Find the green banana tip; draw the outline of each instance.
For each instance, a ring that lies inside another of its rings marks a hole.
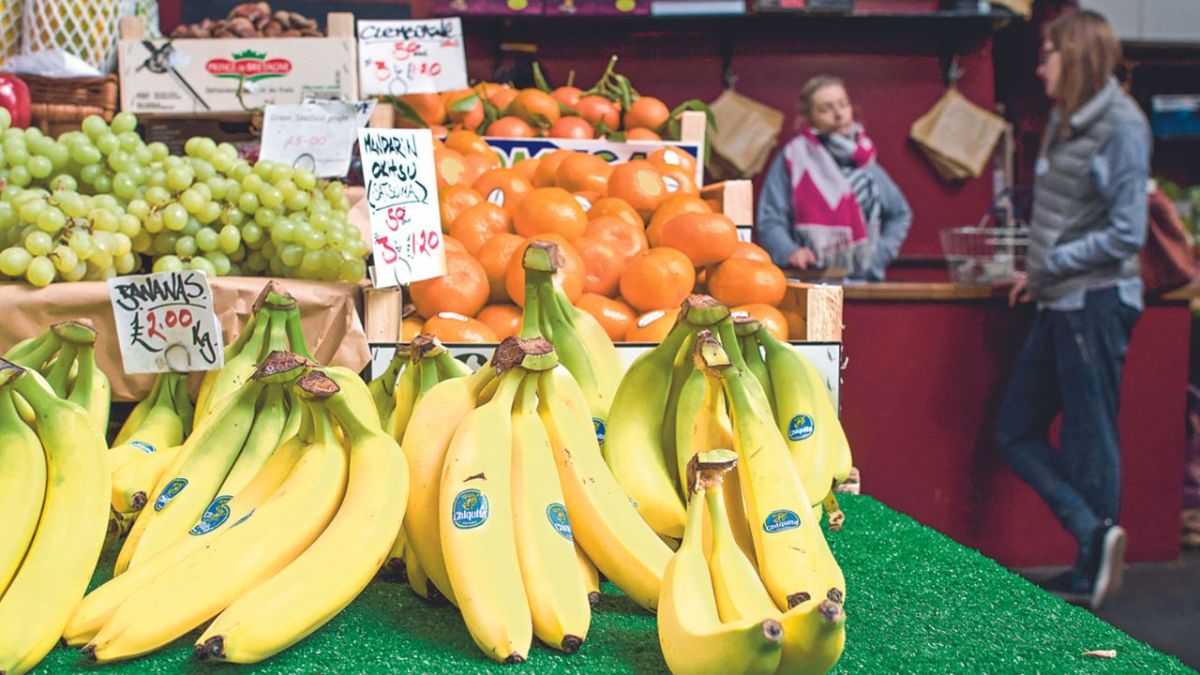
[[[682,303],[679,315],[679,321],[685,321],[694,326],[710,326],[716,324],[730,316],[730,311],[728,307],[711,296],[702,294],[691,294]]]
[[[251,308],[254,313],[258,313],[266,305],[281,305],[281,308],[289,308],[295,304],[295,299],[279,282],[272,280],[265,285]]]
[[[687,480],[690,492],[695,493],[720,487],[723,482],[725,473],[733,469],[737,462],[737,453],[728,449],[712,449],[697,453],[689,461],[687,467]]]
[[[526,248],[522,258],[522,265],[525,270],[544,272],[552,274],[562,267],[563,261],[561,253],[557,245],[549,241],[535,240]]]
[[[408,346],[410,354],[411,361],[415,363],[422,359],[435,356],[446,351],[445,347],[437,337],[431,334],[421,333],[414,337]]]
[[[4,359],[0,357],[0,386],[11,382],[25,374],[26,370],[20,366]]]
[[[523,338],[514,336],[506,338],[496,348],[491,363],[498,374],[518,366],[531,370],[540,371],[551,370],[558,362],[558,358],[551,343],[543,337]]]
[[[756,335],[763,325],[755,318],[743,311],[739,311],[731,314],[735,329],[735,334],[739,337],[744,337]]]
[[[87,318],[80,318],[54,324],[51,328],[53,334],[63,340],[77,344],[94,344],[97,334],[92,320]]]
[[[274,350],[258,366],[252,376],[254,381],[285,381],[292,379],[286,376],[293,373],[298,377],[304,370],[316,366],[311,361],[291,352],[279,350]]]
[[[698,367],[710,369],[719,371],[730,366],[731,361],[727,352],[719,341],[710,330],[705,329],[697,333],[694,350],[694,356]]]

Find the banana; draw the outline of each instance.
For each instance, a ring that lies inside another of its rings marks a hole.
[[[66,398],[68,393],[70,376],[74,368],[80,347],[72,342],[65,342],[45,373],[45,380],[50,386],[53,393],[60,398]]]
[[[249,337],[233,355],[226,354],[224,365],[221,369],[206,372],[201,384],[195,408],[195,419],[201,422],[221,408],[222,403],[237,392],[252,376],[263,355],[267,353],[264,349],[269,333],[274,334],[277,329],[272,329],[273,317],[265,310],[260,310],[254,318],[253,324],[246,327],[253,332]]]
[[[826,673],[837,663],[845,644],[845,625],[846,615],[838,593],[831,589],[827,598],[815,603],[808,603],[784,613],[780,620],[784,628],[784,643],[778,673]]]
[[[713,582],[713,589],[720,619],[725,623],[776,616],[778,612],[752,563],[744,554],[734,539],[725,505],[722,482],[714,479],[714,484],[706,490],[704,494],[712,536],[711,547],[708,557],[708,566]]]
[[[576,554],[577,563],[587,591],[587,598],[590,607],[594,608],[599,601],[601,596],[601,591],[599,573],[596,567],[587,556],[581,547],[576,542],[574,547]]]
[[[299,427],[301,411],[285,391],[285,384],[269,384],[265,389],[260,406],[241,450],[217,492],[217,496],[214,501],[224,497],[226,501],[241,490],[259,471],[282,441],[295,434]]]
[[[371,408],[353,405],[358,398],[335,393],[324,402],[342,430],[349,457],[348,478],[341,506],[317,540],[275,576],[241,596],[208,627],[197,643],[208,657],[241,663],[256,662],[277,653],[315,631],[350,603],[366,586],[378,571],[402,525],[408,494],[408,479],[405,458],[397,442],[381,430]],[[334,382],[316,370],[305,379],[332,388],[338,387]],[[370,400],[365,383],[359,380],[360,391]]]
[[[8,386],[30,404],[36,414],[35,427],[46,457],[47,474],[45,499],[37,529],[19,570],[0,600],[0,672],[23,673],[33,668],[54,647],[76,604],[83,596],[98,560],[107,528],[109,509],[109,476],[105,462],[106,443],[81,407],[57,397],[27,371],[6,362],[0,362],[0,386]]]
[[[404,435],[415,405],[419,392],[419,361],[415,359],[397,376],[393,395],[394,407],[388,420],[391,424],[390,430],[394,439],[402,439]]]
[[[404,554],[403,565],[404,571],[411,589],[420,597],[432,604],[440,604],[440,600],[443,596],[432,583],[417,559],[413,548],[407,547]]]
[[[751,393],[758,385],[753,376],[736,367],[718,341],[709,334],[700,333],[698,350],[706,368],[720,378],[730,404],[735,448],[739,458],[739,478],[753,537],[759,573],[772,599],[782,611],[812,600],[813,584],[844,589],[845,585],[816,519],[811,517],[810,502],[781,435],[771,422],[771,415],[761,396]]]
[[[713,590],[713,579],[704,555],[702,531],[707,502],[705,480],[702,476],[696,483],[689,505],[687,524],[680,547],[665,568],[658,617],[659,642],[668,667],[674,675],[705,674],[715,672],[769,674],[775,672],[780,662],[784,632],[780,622],[770,615],[722,623]]]
[[[162,489],[161,482],[164,476],[180,457],[182,446],[179,444],[157,449],[154,453],[131,459],[111,473],[112,505],[119,513],[132,513],[135,519],[147,502],[149,495],[156,494]]]
[[[108,465],[114,473],[128,462],[140,460],[161,450],[178,445],[182,442],[185,432],[184,423],[177,412],[174,399],[176,386],[173,378],[181,378],[181,374],[165,373],[156,378],[150,397],[145,400],[150,403],[141,414],[139,423],[127,431],[124,426],[118,436],[125,435],[125,440],[115,443],[108,453]],[[125,508],[117,494],[123,489],[114,482],[114,508],[121,512],[135,511],[139,508]]]
[[[680,490],[687,495],[687,467],[694,455],[705,450],[731,447],[732,439],[731,426],[720,381],[708,375],[702,370],[693,368],[681,388],[676,410],[676,432],[675,452],[678,472],[681,478]]]
[[[771,406],[772,413],[775,413],[776,405],[773,386],[771,381],[770,374],[763,357],[761,347],[755,335],[761,327],[758,321],[748,317],[735,317],[735,332],[739,339],[739,347],[747,366],[747,370],[757,379]]]
[[[552,448],[537,409],[537,375],[524,377],[512,414],[512,489],[516,544],[520,569],[530,606],[534,635],[545,644],[569,654],[576,652],[586,637],[591,615],[587,586],[579,569],[570,522],[557,476]]]
[[[453,435],[464,418],[474,409],[481,390],[496,379],[496,367],[489,362],[470,376],[441,382],[430,390],[414,410],[401,443],[409,468],[409,503],[405,518],[405,528],[408,538],[407,544],[430,582],[451,603],[457,605],[450,583],[441,546],[439,523],[440,508],[438,503],[442,470]]]
[[[385,424],[395,406],[393,395],[397,377],[410,364],[410,352],[407,343],[401,343],[396,345],[395,353],[385,370],[377,377],[371,380],[368,384],[381,424]]]
[[[689,327],[686,321],[680,321],[682,325],[688,327],[688,333],[673,358],[669,378],[669,389],[663,414],[661,450],[672,485],[679,485],[681,481],[686,482],[686,471],[682,475],[679,470],[679,453],[676,448],[677,436],[676,426],[678,415],[679,400],[684,385],[690,375],[695,369],[693,353],[695,341],[694,336],[695,327]],[[686,504],[686,490],[676,490],[681,504]]]
[[[439,375],[439,382],[448,379],[459,377],[464,377],[469,375],[473,372],[468,365],[456,359],[448,350],[437,354],[433,359],[437,367]]]
[[[317,362],[316,358],[309,349],[303,332],[301,312],[299,306],[288,292],[279,289],[278,293],[270,297],[275,301],[278,306],[283,308],[286,318],[285,327],[290,351],[312,362]]]
[[[480,649],[489,657],[503,663],[524,663],[532,640],[532,617],[517,553],[512,486],[512,425],[510,413],[525,371],[515,363],[499,360],[497,370],[503,372],[498,390],[490,401],[470,412],[457,428],[446,454],[438,499],[440,532],[447,573],[470,635]],[[502,358],[499,347],[495,359]]]
[[[117,609],[131,594],[205,545],[226,529],[240,523],[256,510],[261,503],[272,496],[289,476],[309,445],[305,440],[312,437],[311,420],[305,418],[303,425],[309,427],[291,438],[280,447],[253,480],[213,517],[196,525],[183,537],[156,555],[106,582],[88,594],[77,607],[62,636],[69,646],[80,646],[91,640]]]
[[[131,658],[151,651],[185,634],[230,606],[233,602],[286,567],[320,536],[340,506],[346,486],[346,456],[329,412],[318,404],[309,404],[312,430],[307,449],[278,491],[258,507],[244,523],[230,527],[135,591],[112,615],[84,649],[84,654],[100,662]],[[301,393],[304,398],[328,396],[330,388]],[[301,380],[302,391],[315,380]]]
[[[71,401],[85,408],[102,436],[107,436],[111,403],[111,388],[109,380],[96,364],[93,344],[79,345],[76,360],[77,372],[67,397]]]
[[[407,534],[403,526],[396,538],[381,570],[381,574],[400,581],[407,581],[406,560],[408,554]]]
[[[183,423],[185,436],[193,431],[195,427],[195,408],[190,398],[189,385],[189,378],[186,376],[182,376],[175,380],[176,385],[173,400],[176,411]]]
[[[657,606],[663,571],[672,553],[642,518],[604,461],[594,433],[588,424],[590,412],[584,395],[565,368],[557,368],[539,377],[539,412],[554,452],[559,478],[575,537],[589,558],[603,574],[641,606],[652,611]]]
[[[14,577],[36,532],[45,496],[47,467],[41,443],[36,433],[27,426],[18,414],[14,404],[12,390],[0,388],[0,513],[5,514],[6,528],[5,535],[0,538],[0,598]]]
[[[61,339],[49,329],[40,334],[17,343],[4,355],[4,359],[16,365],[37,370],[41,369],[61,347]]]

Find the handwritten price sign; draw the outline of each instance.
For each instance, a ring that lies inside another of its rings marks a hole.
[[[433,93],[467,88],[465,52],[461,20],[457,18],[403,21],[358,21],[360,85],[362,95],[390,95],[397,96],[415,93]]]
[[[359,121],[356,104],[338,101],[310,101],[295,105],[267,105],[264,115],[260,158],[306,169],[321,177],[339,177],[347,174]]]
[[[204,272],[185,271],[116,277],[109,280],[108,285],[125,371],[130,374],[145,373],[201,371],[218,369],[223,366],[223,347],[222,334],[213,311],[212,294]]]
[[[442,238],[431,132],[426,129],[359,129],[359,140],[368,210],[372,233],[376,287],[388,287],[443,275],[446,271],[444,242]]]

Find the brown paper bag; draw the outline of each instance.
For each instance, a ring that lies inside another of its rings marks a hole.
[[[991,0],[992,4],[1003,6],[1026,19],[1032,18],[1032,10],[1033,0]]]
[[[712,180],[750,178],[758,174],[766,165],[783,125],[784,113],[727,89],[710,106],[715,118],[717,131],[712,135],[712,150],[709,168]]]
[[[936,167],[940,164],[945,165],[938,171],[944,177],[948,174],[978,177],[982,174],[1006,124],[1002,118],[970,101],[951,87],[931,109],[911,126],[910,136],[927,154]]]

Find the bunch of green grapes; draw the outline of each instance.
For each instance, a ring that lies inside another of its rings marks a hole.
[[[68,132],[53,140],[36,129],[12,129],[6,110],[0,112],[0,267],[0,275],[42,287],[55,281],[102,280],[118,275],[148,271],[200,270],[211,276],[266,275],[317,280],[359,282],[366,274],[364,258],[370,249],[347,219],[348,203],[341,183],[319,180],[311,172],[271,162],[247,163],[232,145],[197,136],[186,143],[184,156],[174,156],[163,143],[146,144],[136,132],[137,118],[130,112],[117,113],[110,125],[96,115],[83,120],[81,130]]]

